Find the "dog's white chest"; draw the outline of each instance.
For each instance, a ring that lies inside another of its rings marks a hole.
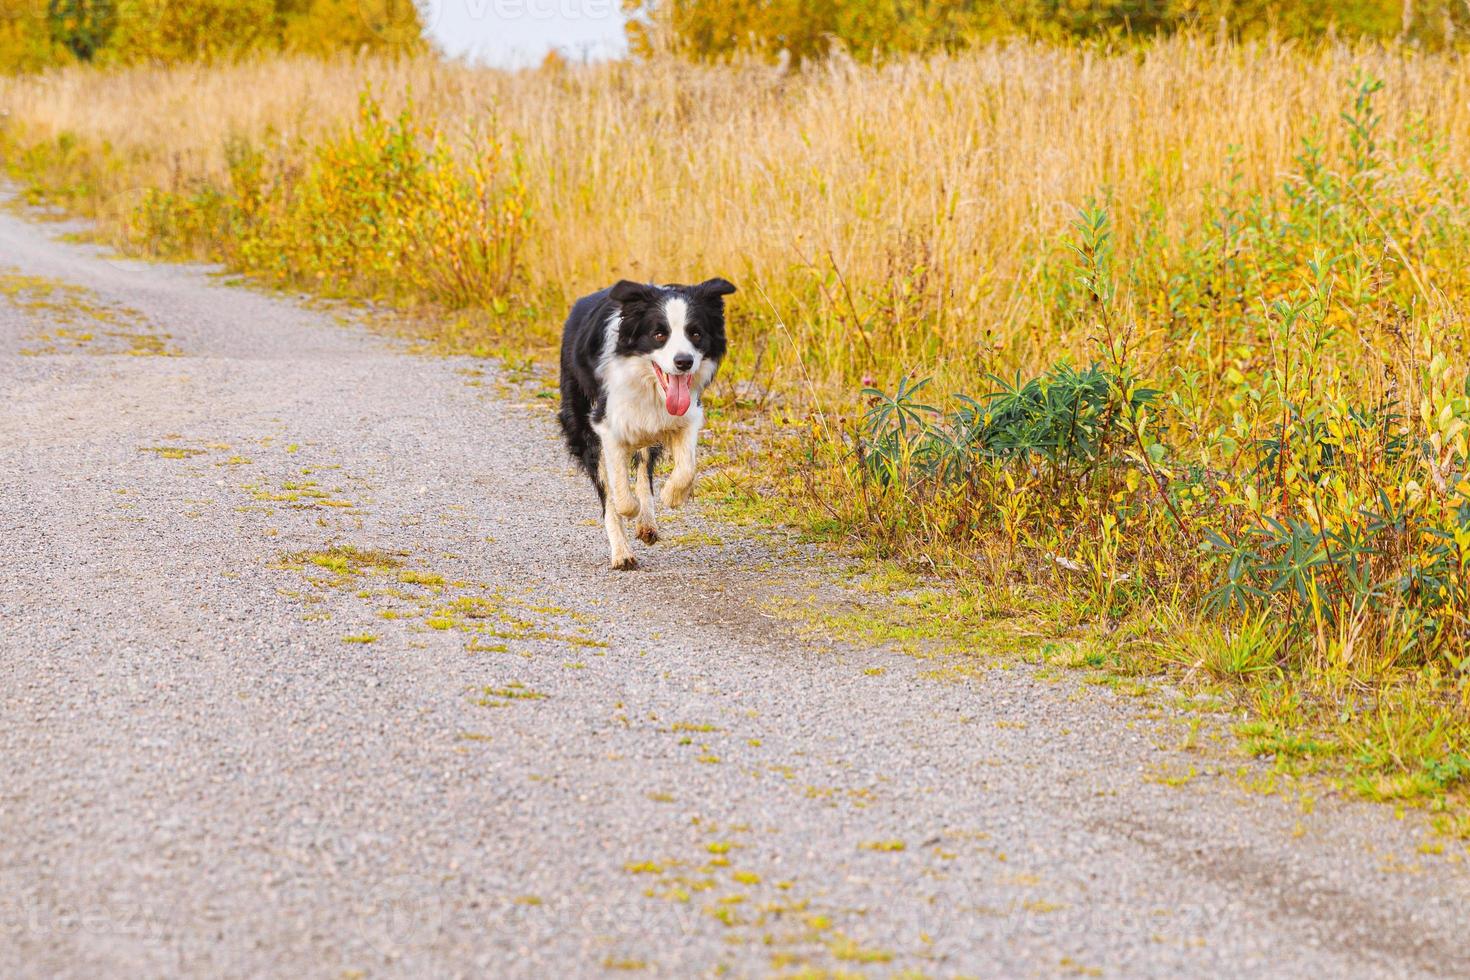
[[[673,416],[667,411],[663,394],[654,380],[647,362],[636,359],[613,358],[606,366],[602,378],[606,395],[606,404],[603,418],[592,426],[604,441],[615,441],[634,448],[667,442],[674,433],[691,426],[697,429],[702,426],[703,412],[697,396],[683,416]]]

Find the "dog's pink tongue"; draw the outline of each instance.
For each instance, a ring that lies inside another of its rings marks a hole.
[[[681,416],[687,412],[691,401],[690,375],[672,375],[668,377],[668,385],[666,395],[666,408],[670,415]]]

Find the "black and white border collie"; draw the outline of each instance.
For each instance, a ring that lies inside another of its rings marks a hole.
[[[694,479],[697,441],[705,417],[699,396],[714,376],[725,353],[724,300],[736,287],[719,277],[694,286],[638,284],[627,280],[577,300],[564,327],[561,355],[559,418],[569,450],[593,481],[599,495],[614,569],[625,570],[637,567],[621,518],[636,518],[637,537],[649,545],[657,540],[652,497],[652,472],[664,448],[672,455],[673,469],[660,493],[664,505],[677,508],[688,499]],[[629,468],[637,466],[630,492]]]

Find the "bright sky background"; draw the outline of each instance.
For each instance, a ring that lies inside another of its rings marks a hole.
[[[418,0],[430,34],[448,54],[507,67],[537,64],[549,50],[556,49],[570,60],[595,59],[621,56],[626,50],[623,31],[624,19],[618,0]]]

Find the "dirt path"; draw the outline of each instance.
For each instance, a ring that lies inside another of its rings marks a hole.
[[[950,682],[925,676],[929,664],[879,649],[821,649],[761,611],[770,597],[808,594],[822,575],[783,561],[784,544],[731,539],[693,514],[672,522],[638,574],[609,573],[588,488],[564,460],[542,404],[513,405],[479,363],[407,356],[386,340],[188,268],[111,261],[6,215],[0,218],[0,752],[0,976],[564,976],[640,969],[647,975],[767,975],[801,968],[936,975],[1442,975],[1470,971],[1462,930],[1468,876],[1452,855],[1419,854],[1417,825],[1380,808],[1323,801],[1312,810],[1205,776],[1173,787],[1155,775],[1201,764],[1135,701],[1015,668]]]

